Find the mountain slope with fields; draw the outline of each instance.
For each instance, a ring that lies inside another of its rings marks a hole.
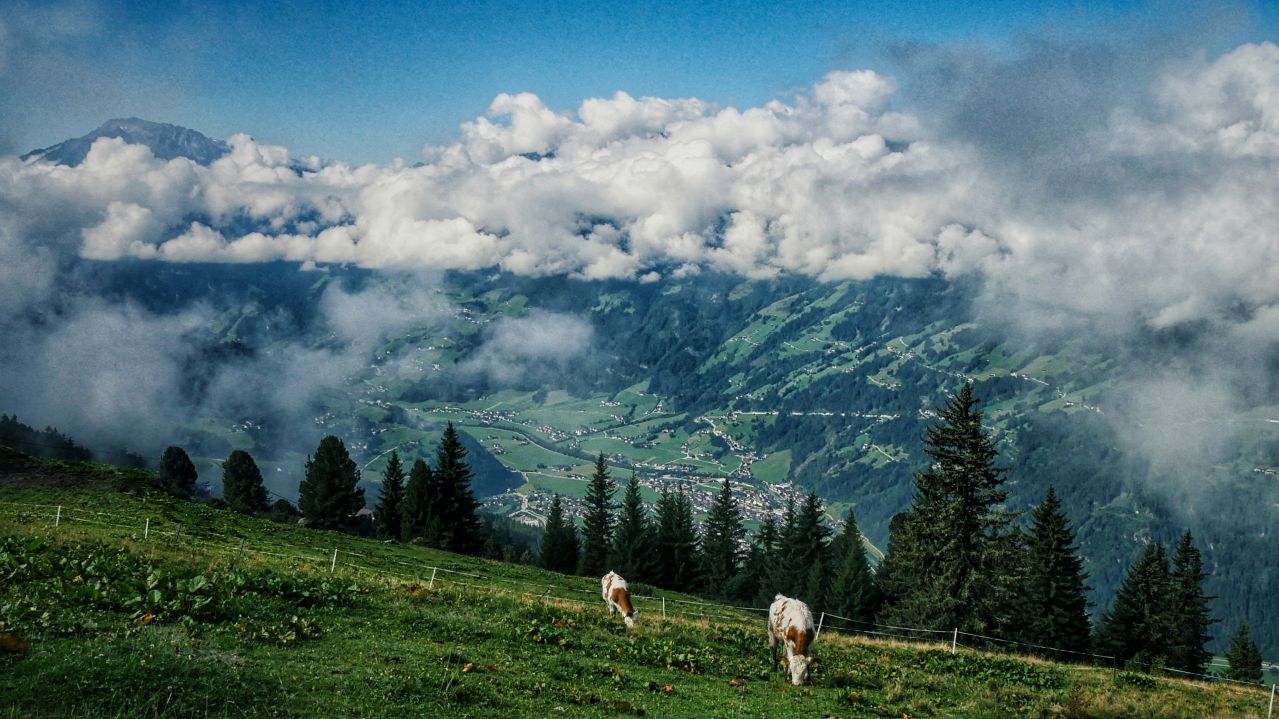
[[[756,614],[680,602],[697,600],[666,592],[641,602],[641,627],[629,632],[605,612],[592,580],[272,523],[180,501],[139,488],[137,472],[32,460],[7,451],[0,486],[0,632],[9,637],[0,653],[0,703],[10,716],[128,715],[133,716],[400,716],[406,711],[468,716],[538,716],[558,712],[576,716],[718,716],[808,714],[860,717],[923,715],[946,717],[1143,717],[1264,716],[1267,693],[1255,688],[1203,684],[980,652],[872,639],[829,623],[814,648],[818,661],[811,686],[793,688],[769,673],[764,625]]]
[[[463,272],[431,277],[385,275],[344,268],[305,272],[291,265],[160,265],[137,262],[86,277],[78,292],[136,302],[163,317],[197,312],[202,322],[182,334],[179,404],[146,409],[169,434],[135,433],[135,441],[188,446],[217,495],[218,462],[233,448],[246,449],[263,465],[268,488],[278,496],[294,497],[303,461],[323,433],[342,435],[363,469],[370,502],[386,454],[428,457],[447,421],[459,426],[476,460],[492,469],[489,504],[521,522],[542,521],[554,491],[563,494],[573,512],[596,454],[604,452],[618,479],[636,471],[651,502],[663,487],[683,486],[703,512],[723,476],[737,481],[748,524],[780,509],[791,494],[815,489],[828,503],[832,522],[852,508],[871,545],[884,548],[889,520],[909,502],[913,474],[922,468],[921,438],[937,407],[963,382],[972,381],[1008,472],[1009,510],[1026,512],[1053,484],[1078,532],[1096,614],[1107,606],[1127,567],[1148,541],[1171,542],[1189,527],[1204,547],[1215,614],[1228,627],[1249,619],[1267,656],[1279,651],[1279,628],[1253,610],[1279,589],[1267,532],[1278,514],[1279,402],[1271,388],[1259,386],[1251,408],[1193,407],[1169,417],[1141,383],[1140,369],[1195,338],[1152,335],[1144,345],[1109,347],[1078,333],[1014,337],[977,310],[978,288],[934,279],[823,283],[797,278],[757,281],[710,274],[649,285]],[[1135,438],[1159,437],[1164,449]]]

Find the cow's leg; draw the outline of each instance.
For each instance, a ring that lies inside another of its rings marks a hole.
[[[777,671],[780,667],[778,659],[778,655],[775,636],[770,631],[769,636],[769,643],[771,659],[770,671]]]

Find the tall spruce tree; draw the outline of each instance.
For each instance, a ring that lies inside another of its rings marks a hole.
[[[397,451],[393,450],[383,471],[378,503],[375,510],[378,536],[384,539],[400,539],[402,532],[402,508],[405,492],[405,473]]]
[[[1006,598],[1010,570],[1021,571],[1024,561],[1014,555],[1019,546],[1011,516],[1001,510],[1007,493],[1002,488],[1004,469],[994,465],[997,455],[992,439],[985,433],[970,383],[965,385],[939,412],[940,423],[928,428],[923,446],[931,467],[915,475],[915,497],[890,540],[888,600],[881,616],[890,623],[929,628],[952,627],[976,633],[1000,631],[1010,619],[1008,607],[1001,604]]]
[[[1133,661],[1145,671],[1149,671],[1158,659],[1164,655],[1170,643],[1169,604],[1172,582],[1165,551],[1162,545],[1153,542],[1148,544],[1140,557],[1129,569],[1117,593],[1112,608],[1104,613],[1096,633],[1096,646],[1103,653],[1115,656],[1121,662]]]
[[[611,568],[629,581],[653,583],[655,579],[655,532],[644,506],[637,476],[633,471],[624,493],[617,522],[613,532],[610,564]]]
[[[786,506],[782,518],[782,523],[778,530],[778,551],[784,557],[787,550],[794,542],[797,524],[797,513],[794,495],[790,493],[787,497]],[[786,576],[780,579],[787,580]]]
[[[583,520],[582,543],[578,573],[587,576],[601,576],[608,572],[610,540],[615,520],[613,497],[618,489],[610,476],[604,457],[601,452],[597,458],[594,471],[587,489]]]
[[[336,529],[349,525],[356,512],[364,506],[364,491],[357,486],[360,478],[359,469],[348,453],[342,441],[335,436],[330,435],[322,439],[315,454],[307,459],[305,466],[305,476],[299,485],[299,509],[315,528]]]
[[[496,527],[490,522],[486,522],[482,524],[484,528],[483,534],[486,538],[478,555],[484,558],[492,560],[502,560],[502,547],[498,537]]]
[[[733,594],[738,599],[756,606],[768,606],[777,592],[779,585],[773,580],[774,569],[779,563],[778,559],[779,531],[775,516],[771,512],[764,517],[752,541],[746,557],[744,568]]]
[[[193,495],[198,475],[194,465],[185,451],[181,448],[174,446],[169,446],[163,451],[158,470],[157,481],[161,489],[174,496],[188,500]]]
[[[703,525],[700,559],[702,588],[703,592],[712,596],[722,597],[727,596],[740,569],[742,555],[741,544],[747,533],[742,523],[742,516],[734,498],[729,478],[725,478]]]
[[[1191,532],[1186,530],[1177,546],[1172,561],[1170,574],[1171,588],[1168,623],[1170,632],[1166,663],[1171,668],[1199,674],[1203,674],[1212,656],[1204,647],[1211,638],[1206,628],[1215,621],[1210,615],[1210,604],[1212,597],[1205,596],[1203,582],[1207,575],[1204,571],[1200,552],[1194,545]]]
[[[233,510],[246,514],[265,513],[269,508],[268,497],[260,470],[249,453],[243,450],[233,450],[223,464],[223,498]]]
[[[798,519],[794,495],[788,495],[780,524],[771,515],[767,517],[752,547],[758,562],[758,583],[753,604],[760,607],[768,607],[777,593],[796,594],[803,590],[795,590],[796,573],[788,562],[788,552],[794,544]]]
[[[433,474],[439,489],[433,513],[440,521],[440,546],[454,552],[473,554],[479,551],[485,539],[478,513],[479,504],[471,488],[472,472],[465,459],[467,451],[460,441],[453,425],[449,421],[439,445]]]
[[[1025,628],[1021,635],[1028,643],[1076,652],[1086,651],[1090,645],[1090,627],[1086,595],[1086,577],[1072,530],[1051,484],[1043,501],[1032,513],[1027,566],[1028,575],[1024,593],[1025,609]]]
[[[427,463],[419,457],[411,468],[401,508],[401,540],[407,542],[418,540],[430,546],[439,546],[440,522],[433,512],[437,502],[438,489],[434,474]]]
[[[878,593],[873,572],[867,559],[863,539],[852,510],[850,508],[842,532],[832,544],[835,570],[826,596],[825,611],[859,622],[872,622],[878,607]]]
[[[696,585],[698,569],[698,538],[694,522],[691,502],[683,491],[666,490],[662,494],[657,506],[657,555],[659,559],[659,583],[666,588],[685,588]]]
[[[569,574],[576,573],[579,560],[579,547],[577,531],[572,518],[564,516],[562,498],[557,492],[553,498],[546,522],[539,550],[538,565],[549,570]]]
[[[829,582],[832,561],[829,541],[832,531],[823,521],[824,510],[820,500],[815,492],[810,492],[796,514],[789,536],[783,539],[781,571],[785,587],[799,587],[800,598],[813,606],[824,606],[826,589]]]
[[[907,574],[909,569],[907,559],[915,562],[916,556],[907,557],[908,550],[900,546],[910,547],[912,541],[905,536],[908,513],[900,512],[892,517],[889,522],[887,544],[875,575],[876,585],[879,595],[881,611],[875,615],[879,618],[888,614],[883,608],[892,606],[896,607],[905,603],[913,586],[913,581]]]
[[[1258,646],[1252,639],[1248,623],[1244,622],[1231,640],[1229,648],[1225,656],[1229,665],[1223,676],[1227,679],[1245,682],[1259,683],[1263,682],[1262,659]]]

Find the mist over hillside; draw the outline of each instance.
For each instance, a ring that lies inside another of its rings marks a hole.
[[[152,457],[166,444],[185,443],[211,461],[238,446],[262,455],[273,492],[291,493],[302,458],[324,433],[343,434],[369,471],[394,446],[430,452],[429,433],[446,420],[461,423],[479,448],[523,475],[527,490],[507,510],[537,520],[539,496],[576,490],[582,465],[596,451],[652,481],[701,482],[728,475],[757,490],[760,513],[798,486],[819,490],[837,515],[853,506],[869,538],[882,544],[890,518],[907,504],[929,413],[960,383],[973,380],[1010,471],[1010,510],[1032,507],[1054,483],[1079,531],[1099,608],[1143,542],[1168,541],[1189,526],[1206,546],[1219,613],[1231,623],[1249,614],[1265,649],[1279,648],[1279,626],[1255,614],[1278,580],[1267,542],[1279,503],[1279,339],[1278,224],[1277,190],[1279,47],[1262,42],[1207,56],[1157,58],[1139,78],[1122,73],[1113,47],[1080,64],[1076,48],[1054,44],[1002,54],[919,48],[901,54],[901,76],[837,71],[792,97],[745,109],[619,93],[558,112],[530,93],[502,94],[449,145],[425,149],[424,162],[358,166],[303,157],[239,134],[207,146],[169,125],[162,135],[99,131],[47,151],[0,159],[0,410],[92,445],[124,446]]]
[[[1126,391],[1137,380],[1123,373],[1175,339],[1162,338],[1109,355],[1087,340],[1017,342],[973,316],[980,287],[934,279],[825,283],[804,279],[752,281],[720,273],[664,283],[527,278],[491,272],[401,276],[342,269],[305,271],[291,265],[104,265],[60,303],[65,318],[14,371],[42,379],[6,394],[10,410],[38,424],[48,422],[92,444],[123,443],[149,457],[175,442],[215,461],[234,448],[249,448],[265,467],[267,485],[277,496],[294,497],[303,459],[324,433],[342,435],[372,482],[387,451],[429,458],[445,420],[460,425],[475,456],[522,473],[485,484],[486,495],[526,485],[523,499],[494,498],[493,507],[519,518],[539,515],[553,490],[570,494],[596,452],[606,452],[620,477],[633,468],[654,490],[671,481],[691,489],[729,475],[748,493],[748,518],[779,509],[791,485],[819,491],[837,518],[851,506],[868,537],[883,547],[890,518],[909,503],[913,473],[924,467],[920,441],[936,407],[965,380],[974,382],[1009,474],[1010,510],[1027,511],[1054,484],[1078,530],[1098,609],[1103,607],[1144,541],[1170,541],[1188,526],[1205,545],[1220,612],[1241,611],[1272,589],[1266,574],[1268,508],[1279,499],[1273,473],[1279,447],[1260,411],[1215,416],[1197,413],[1167,420],[1184,445],[1203,441],[1202,426],[1225,421],[1235,436],[1192,464],[1154,461],[1125,442],[1121,423],[1141,413]],[[207,464],[201,476],[216,483],[216,464]]]

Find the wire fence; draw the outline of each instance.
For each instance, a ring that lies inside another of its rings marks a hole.
[[[499,575],[483,575],[425,563],[407,562],[392,556],[374,556],[337,547],[320,548],[255,537],[251,547],[244,536],[212,532],[195,533],[182,523],[141,516],[96,511],[63,505],[0,501],[0,515],[29,520],[50,520],[52,528],[57,529],[64,523],[76,523],[126,530],[136,539],[146,541],[154,537],[169,537],[176,541],[197,543],[215,551],[233,553],[238,559],[246,555],[268,556],[303,563],[332,573],[341,568],[425,583],[432,589],[436,584],[480,588],[499,583],[508,591],[545,601],[586,605],[603,601],[600,591],[554,583],[538,584]],[[764,612],[768,610],[751,607],[735,607],[714,603],[632,593],[631,598],[646,611],[659,613],[662,617],[677,616],[745,621],[744,617],[731,611]],[[374,566],[366,561],[353,561],[352,558],[404,567],[402,571]]]
[[[183,523],[133,515],[123,515],[61,505],[0,501],[0,515],[26,520],[51,519],[51,528],[59,529],[64,521],[128,530],[133,537],[146,541],[153,535],[204,545],[218,551],[236,554],[236,563],[246,554],[275,557],[317,566],[334,574],[340,568],[421,583],[433,590],[437,584],[486,590],[499,583],[508,593],[535,598],[543,602],[587,605],[604,601],[598,590],[551,583],[543,584],[497,575],[486,575],[422,563],[407,562],[392,556],[377,556],[338,548],[320,548],[255,537],[254,543],[285,551],[272,551],[249,546],[244,535],[184,532]],[[1063,658],[1111,667],[1116,672],[1122,664],[1116,656],[1046,646],[959,630],[900,626],[869,622],[821,611],[816,630],[818,636],[824,631],[917,643],[949,645],[953,654],[961,648],[979,651],[997,650]],[[647,604],[649,612],[659,612],[663,619],[676,616],[744,622],[755,621],[748,613],[767,613],[768,609],[631,593],[631,600]],[[1267,685],[1159,666],[1156,670],[1186,678],[1265,689]],[[351,557],[397,565],[414,571],[398,571],[343,559]],[[1274,715],[1275,685],[1270,685],[1267,719]],[[1229,666],[1214,658],[1212,666]],[[1275,669],[1274,663],[1264,662],[1263,667]]]

